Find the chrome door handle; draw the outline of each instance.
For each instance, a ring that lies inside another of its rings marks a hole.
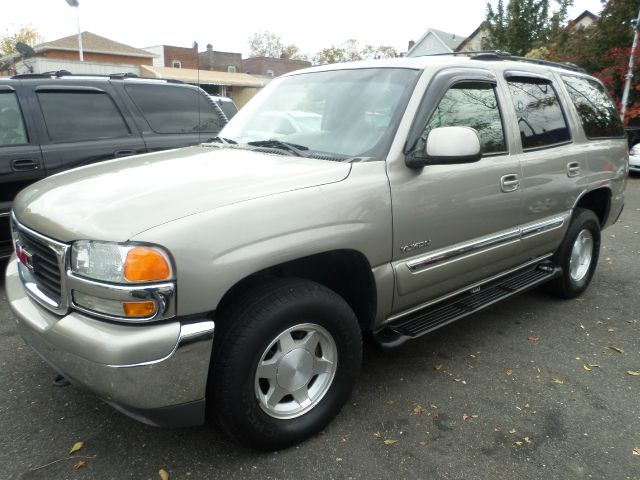
[[[518,174],[509,174],[501,177],[500,181],[501,187],[502,192],[507,193],[512,192],[518,189],[520,185],[519,177]]]
[[[577,162],[571,162],[567,164],[567,176],[570,177],[574,177],[579,175],[580,171],[580,164]]]

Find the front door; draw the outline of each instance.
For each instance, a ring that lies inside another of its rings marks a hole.
[[[420,137],[417,144],[424,144],[431,129],[446,126],[467,126],[476,129],[480,135],[483,155],[480,161],[453,165],[429,165],[419,169],[408,168],[402,160],[389,163],[388,172],[392,193],[394,242],[393,261],[396,284],[393,312],[397,314],[471,285],[515,266],[519,247],[519,228],[521,197],[519,185],[521,170],[518,160],[509,154],[509,144],[503,122],[504,115],[497,95],[495,76],[486,70],[464,72],[453,70],[440,72],[430,83],[429,91],[416,118],[425,118],[419,127]]]

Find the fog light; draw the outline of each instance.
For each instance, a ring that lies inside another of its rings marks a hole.
[[[75,305],[82,308],[95,313],[117,317],[145,318],[155,315],[157,311],[156,303],[153,301],[126,301],[100,298],[77,291],[73,291],[73,300]]]

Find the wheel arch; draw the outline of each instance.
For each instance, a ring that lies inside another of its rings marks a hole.
[[[609,187],[601,187],[584,192],[577,200],[573,208],[574,212],[576,208],[583,208],[588,209],[594,212],[598,218],[601,228],[604,228],[608,221],[611,209],[612,193]]]
[[[377,308],[377,288],[370,264],[365,255],[356,250],[346,249],[338,249],[315,254],[288,261],[265,268],[246,276],[237,282],[224,293],[217,307],[216,312],[221,314],[233,304],[234,300],[247,290],[275,278],[300,278],[316,282],[332,290],[342,297],[353,310],[363,331],[368,332],[373,329]]]

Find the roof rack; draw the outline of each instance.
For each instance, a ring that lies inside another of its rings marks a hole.
[[[155,78],[141,77],[138,75],[130,72],[126,72],[107,74],[74,74],[66,70],[60,70],[56,71],[52,71],[40,73],[32,73],[18,74],[9,78],[16,79],[52,78],[76,77],[107,78],[113,80],[136,79],[154,81],[163,81],[167,83],[183,84],[184,82],[180,80]]]
[[[534,64],[560,68],[572,71],[584,73],[584,69],[570,62],[555,62],[546,60],[517,56],[513,55],[508,52],[499,50],[486,50],[484,51],[452,52],[427,55],[425,56],[466,56],[473,60],[488,61],[503,61],[507,60],[512,61],[517,61]]]

